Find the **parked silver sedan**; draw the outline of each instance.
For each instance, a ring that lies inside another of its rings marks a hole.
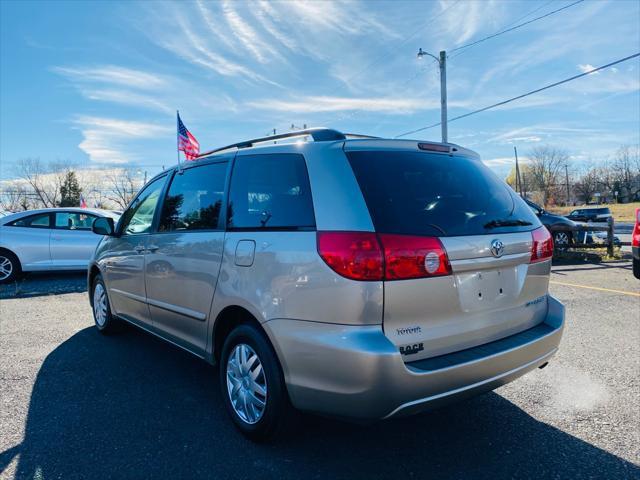
[[[0,282],[8,282],[13,280],[22,272],[58,270],[82,270],[87,268],[90,259],[100,238],[91,232],[93,221],[100,217],[109,217],[117,220],[120,216],[107,210],[79,208],[51,208],[20,212],[0,218]]]

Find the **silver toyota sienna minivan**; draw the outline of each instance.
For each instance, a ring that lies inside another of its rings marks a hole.
[[[347,135],[331,129],[315,129],[247,141],[203,154],[198,159],[160,173],[141,190],[114,227],[112,219],[96,219],[92,230],[102,236],[88,273],[89,296],[97,328],[107,334],[122,321],[133,324],[219,366],[223,403],[237,427],[253,441],[269,438],[286,424],[290,413],[299,410],[359,420],[383,419],[415,413],[448,402],[491,390],[547,363],[558,348],[564,324],[564,308],[548,291],[553,243],[549,233],[522,199],[483,165],[477,154],[456,145]]]

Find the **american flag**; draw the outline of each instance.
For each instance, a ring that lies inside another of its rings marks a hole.
[[[85,199],[84,196],[81,195],[80,198],[80,207],[83,208],[87,208],[87,204]]]
[[[199,154],[199,144],[195,137],[187,130],[180,118],[179,113],[177,115],[177,127],[178,149],[179,151],[183,151],[187,160],[195,160]]]

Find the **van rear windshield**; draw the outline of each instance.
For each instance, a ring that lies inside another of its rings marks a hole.
[[[537,218],[528,206],[503,182],[478,160],[457,156],[449,156],[418,152],[370,151],[355,151],[346,153],[359,184],[377,232],[437,236],[454,236],[527,231],[534,229],[540,224]],[[506,223],[510,225],[502,226],[494,222]]]

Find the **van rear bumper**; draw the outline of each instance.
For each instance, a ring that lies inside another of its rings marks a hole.
[[[399,351],[385,336],[381,326],[356,326],[281,319],[271,320],[263,324],[275,348],[283,369],[290,397],[294,406],[302,410],[362,420],[380,419],[413,414],[457,400],[495,389],[546,363],[558,349],[564,326],[564,305],[549,295],[547,315],[544,322],[524,332],[474,348],[410,363],[404,363]]]

